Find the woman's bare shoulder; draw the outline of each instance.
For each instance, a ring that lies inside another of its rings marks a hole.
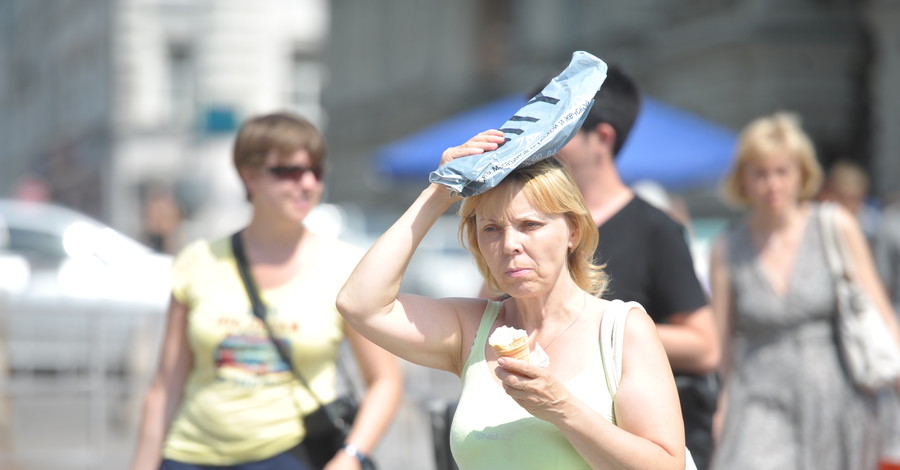
[[[626,345],[628,340],[635,341],[646,341],[648,340],[659,341],[658,333],[655,322],[653,320],[642,306],[632,305],[629,310],[625,326]]]
[[[597,308],[593,309],[601,315],[600,322],[605,321],[608,314],[612,314],[609,309],[618,307],[623,308],[628,308],[627,316],[625,318],[625,334],[626,338],[634,337],[635,338],[648,337],[648,335],[657,336],[656,326],[652,319],[646,311],[643,306],[635,302],[627,303],[623,305],[609,300],[597,299]]]

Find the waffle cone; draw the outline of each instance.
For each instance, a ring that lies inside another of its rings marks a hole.
[[[528,337],[524,336],[516,339],[511,343],[506,345],[492,344],[491,345],[498,357],[502,356],[505,357],[512,357],[521,360],[529,360],[530,351]]]

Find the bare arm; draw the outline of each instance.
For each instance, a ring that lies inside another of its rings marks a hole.
[[[365,454],[370,455],[387,430],[401,401],[403,393],[402,375],[395,356],[369,341],[349,327],[345,327],[345,332],[354,354],[355,359],[366,385],[366,392],[360,404],[360,408],[346,442],[353,444]],[[344,458],[356,465],[355,457],[341,451],[333,461],[340,469],[348,466],[341,467],[337,461]]]
[[[454,304],[449,301],[399,294],[399,287],[406,268],[415,250],[436,219],[450,207],[454,200],[446,187],[431,184],[419,197],[401,218],[374,243],[357,266],[338,295],[337,307],[351,327],[375,343],[400,357],[425,366],[451,371],[455,369],[454,353],[459,350],[461,329]]]
[[[713,372],[718,368],[721,357],[721,345],[718,335],[715,318],[711,306],[707,305],[691,312],[678,313],[670,316],[670,323],[657,325],[660,337],[673,369],[678,372],[682,372],[705,375]]]
[[[733,331],[733,305],[727,257],[727,240],[724,235],[718,238],[713,247],[710,264],[710,276],[712,307],[715,317],[722,354],[722,359],[719,369],[721,379],[723,385],[719,395],[719,402],[714,419],[714,437],[718,440],[727,410],[727,378],[733,366],[732,348],[731,344]]]
[[[365,337],[400,357],[425,366],[460,373],[462,351],[462,312],[476,307],[472,302],[459,299],[433,299],[417,296],[399,294],[400,283],[412,255],[437,218],[459,199],[442,185],[430,184],[403,215],[373,245],[359,263],[338,295],[337,304],[338,309],[351,326]],[[462,146],[445,150],[442,162],[495,149],[502,140],[502,133],[489,131],[478,135]],[[441,266],[435,266],[436,274]]]
[[[187,340],[187,324],[188,308],[173,297],[170,301],[167,317],[167,322],[158,367],[144,400],[141,423],[138,433],[138,438],[131,470],[158,470],[162,457],[162,450],[166,435],[183,396],[183,388],[193,361],[192,353]]]
[[[608,450],[598,447],[599,436],[593,435],[588,427],[582,430],[582,437],[594,442],[582,451],[579,439],[571,438],[574,445],[595,468],[609,468],[603,465],[613,464],[613,468],[634,469],[683,469],[685,464],[685,437],[679,402],[672,372],[664,348],[651,318],[640,309],[632,309],[627,317],[623,350],[622,378],[615,399],[615,411],[618,426],[622,432],[611,432],[609,438],[613,442],[604,444]]]
[[[889,294],[896,314],[898,310],[900,294],[900,206],[890,208],[885,211],[879,232],[875,242],[874,250],[874,258],[882,281]]]

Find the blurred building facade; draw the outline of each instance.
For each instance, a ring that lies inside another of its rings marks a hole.
[[[142,205],[150,188],[172,190],[186,215],[185,238],[217,234],[243,222],[247,212],[242,190],[231,166],[230,147],[236,127],[243,118],[256,113],[278,109],[296,110],[322,126],[326,117],[319,102],[325,76],[321,56],[328,35],[329,13],[327,0],[269,0],[257,2],[238,0],[1,0],[0,5],[0,104],[5,111],[0,117],[0,136],[6,144],[0,151],[0,193],[7,197],[25,176],[34,175],[45,180],[55,201],[95,216],[134,236],[141,232]]]
[[[332,187],[334,194],[350,200],[403,205],[426,184],[423,180],[406,185],[374,178],[369,162],[372,148],[400,137],[458,111],[510,93],[524,93],[563,68],[573,51],[582,49],[622,66],[637,79],[645,93],[737,130],[756,117],[783,109],[797,112],[817,143],[824,165],[841,156],[861,162],[873,176],[877,196],[900,190],[900,110],[900,3],[893,1],[731,0],[672,2],[653,0],[579,1],[504,0],[488,2],[465,0],[448,5],[438,1],[384,0],[361,6],[349,1],[333,1],[333,31],[328,51],[331,76],[325,103],[333,124],[329,140],[335,159],[342,159],[343,182]],[[399,188],[408,188],[403,197],[395,197]]]
[[[33,175],[47,182],[56,201],[96,216],[131,236],[141,233],[141,206],[150,187],[170,186],[187,217],[183,238],[223,235],[244,221],[248,208],[228,155],[237,123],[252,114],[288,108],[310,117],[326,131],[329,144],[328,200],[363,206],[367,215],[404,208],[426,182],[397,183],[372,176],[371,153],[378,147],[454,113],[512,93],[524,93],[562,69],[574,50],[587,50],[630,71],[648,94],[737,130],[756,116],[786,108],[800,113],[827,161],[844,155],[866,166],[879,196],[900,189],[900,45],[900,2],[893,0],[699,0],[678,3],[659,0],[489,0],[375,0],[360,2],[341,0],[0,0],[0,155],[0,198],[10,195],[19,182]],[[387,441],[395,443],[397,457],[420,463],[396,468],[430,468],[427,423],[420,412],[427,397],[455,396],[456,377],[408,370],[408,398]],[[447,258],[434,257],[418,275],[436,283],[461,275],[448,268]]]
[[[819,147],[824,163],[843,156],[860,162],[872,174],[875,193],[881,197],[900,190],[900,89],[900,5],[894,0],[705,0],[675,4],[658,0],[581,1],[497,0],[492,1],[384,0],[353,2],[346,0],[0,0],[0,107],[0,136],[6,144],[1,150],[0,194],[8,195],[27,174],[46,179],[55,200],[97,216],[133,236],[141,231],[141,204],[150,185],[170,185],[187,215],[184,239],[222,233],[244,220],[247,208],[227,156],[235,125],[252,113],[289,108],[305,114],[327,131],[330,160],[328,200],[382,209],[401,209],[425,182],[397,183],[372,176],[372,150],[460,110],[512,93],[524,93],[562,68],[574,50],[582,49],[619,64],[635,76],[647,94],[735,129],[763,114],[786,108],[800,114]]]

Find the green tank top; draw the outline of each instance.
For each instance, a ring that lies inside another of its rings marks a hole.
[[[531,415],[506,394],[487,365],[485,355],[486,341],[500,309],[500,302],[488,302],[462,374],[462,392],[451,427],[450,440],[451,450],[460,470],[495,470],[512,469],[519,470],[590,469],[588,465],[554,425]],[[606,383],[598,339],[598,348],[588,360],[585,371],[565,382],[566,388],[613,423],[613,401]]]

